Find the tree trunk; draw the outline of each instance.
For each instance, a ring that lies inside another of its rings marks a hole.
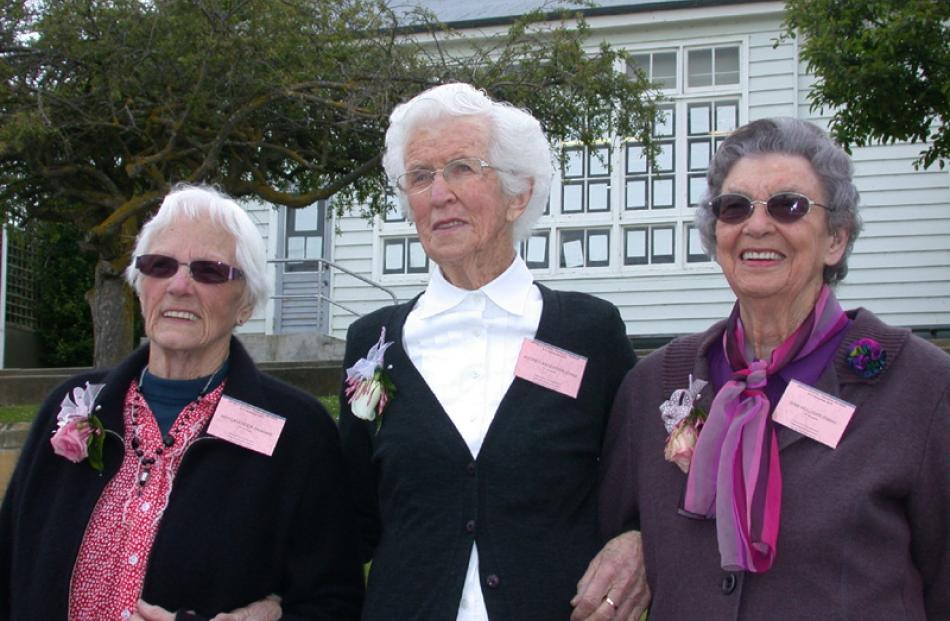
[[[94,366],[98,368],[113,366],[126,357],[133,350],[133,322],[135,309],[131,290],[126,283],[121,272],[108,261],[100,259],[97,264],[94,289],[88,293],[86,297],[91,309],[94,333]]]

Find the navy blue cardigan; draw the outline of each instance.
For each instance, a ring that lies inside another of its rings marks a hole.
[[[207,618],[276,593],[283,597],[284,620],[333,620],[358,619],[363,587],[338,435],[331,418],[314,398],[259,372],[239,342],[232,338],[229,371],[224,393],[287,418],[285,426],[271,458],[204,434],[187,450],[154,543],[143,588],[142,599],[170,610],[194,610]],[[76,375],[52,392],[41,407],[0,510],[0,620],[66,620],[72,567],[88,522],[104,487],[119,469],[122,457],[122,404],[129,385],[147,362],[148,349],[145,345],[114,369]],[[98,474],[85,462],[74,464],[53,453],[49,442],[63,395],[86,382],[106,384],[99,396],[100,416],[108,432],[105,444],[105,472]]]
[[[536,338],[589,358],[578,397],[573,399],[516,377],[504,396],[476,460],[402,347],[402,325],[415,302],[385,308],[355,322],[349,331],[345,364],[350,367],[378,339],[382,325],[393,342],[384,359],[397,391],[383,413],[378,434],[374,423],[356,419],[344,402],[339,425],[358,500],[364,558],[373,560],[363,620],[455,619],[473,540],[478,544],[482,588],[491,620],[568,619],[577,582],[602,544],[597,528],[596,489],[599,456],[607,418],[617,387],[635,359],[618,312],[610,303],[585,294],[552,291],[540,285],[544,305]]]

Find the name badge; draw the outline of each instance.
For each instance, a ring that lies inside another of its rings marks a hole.
[[[514,375],[518,377],[573,398],[577,396],[587,362],[587,358],[540,341],[526,338],[523,342],[516,365]]]
[[[856,406],[798,381],[792,379],[774,411],[773,420],[829,447],[836,448],[855,410]]]
[[[239,400],[224,396],[220,400],[208,428],[208,433],[232,443],[268,456],[272,455],[285,423],[287,419]]]

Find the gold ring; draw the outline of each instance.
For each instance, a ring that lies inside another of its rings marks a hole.
[[[618,609],[618,605],[608,596],[610,595],[605,595],[604,597],[604,601],[610,605],[614,610]]]

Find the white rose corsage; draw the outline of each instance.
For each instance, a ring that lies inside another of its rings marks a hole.
[[[378,341],[370,349],[365,357],[360,359],[345,372],[347,376],[345,393],[353,415],[363,420],[372,421],[376,420],[379,426],[379,417],[396,391],[395,386],[384,371],[384,353],[394,342],[385,342],[385,327],[383,327]]]

